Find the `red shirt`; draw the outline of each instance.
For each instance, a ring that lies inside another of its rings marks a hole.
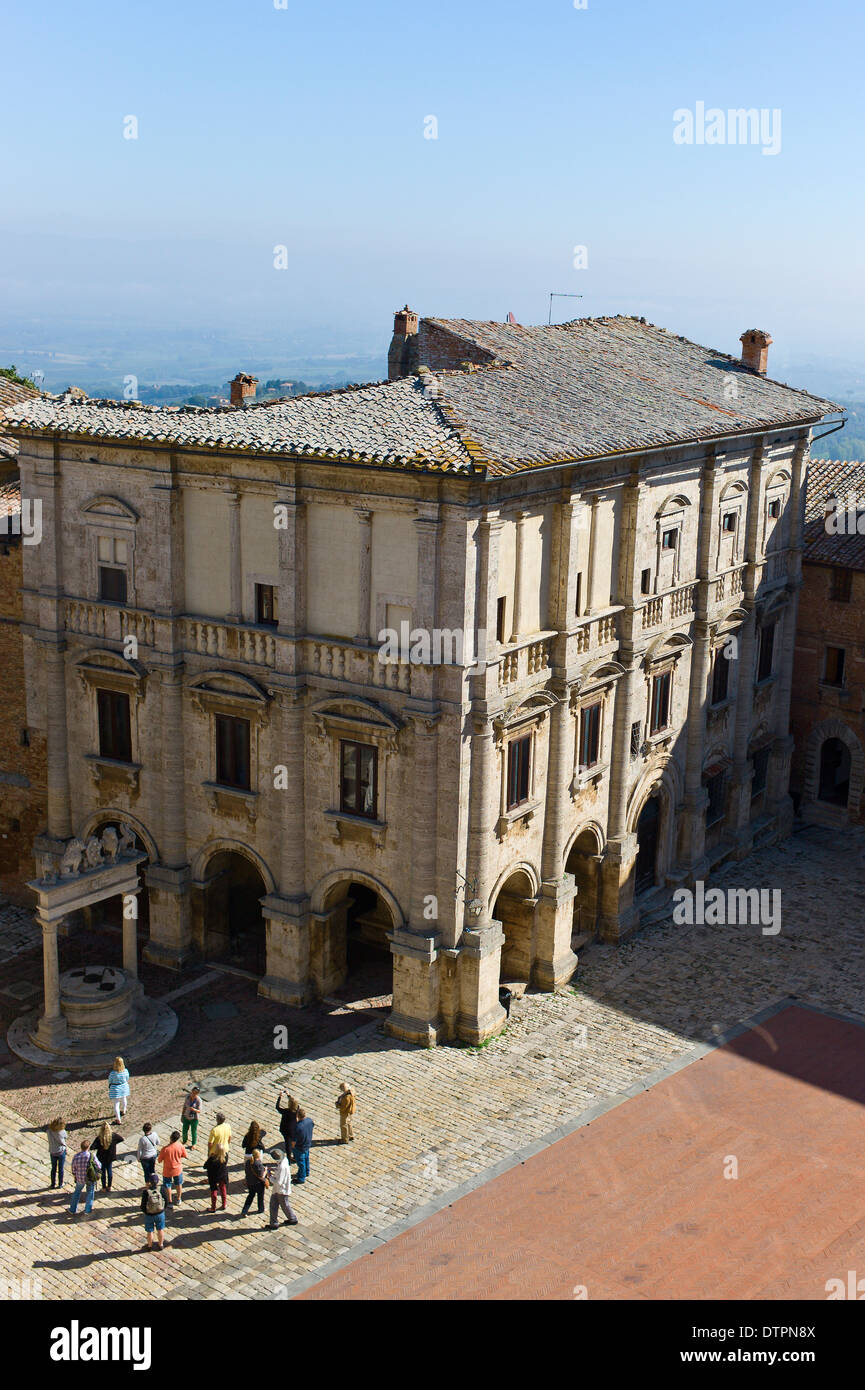
[[[182,1174],[182,1159],[188,1157],[187,1149],[178,1141],[163,1147],[158,1156],[158,1161],[163,1163],[163,1177],[176,1176]]]

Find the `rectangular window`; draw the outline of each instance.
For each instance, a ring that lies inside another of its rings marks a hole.
[[[599,701],[581,709],[579,764],[581,768],[589,768],[595,766],[599,760],[601,717],[601,702]]]
[[[511,810],[528,801],[530,784],[531,734],[522,738],[511,741],[508,746],[507,789],[507,809]]]
[[[581,616],[582,598],[582,572],[578,572],[576,576],[575,593],[575,616]]]
[[[775,624],[771,623],[760,629],[757,677],[758,684],[772,675],[775,628]]]
[[[340,809],[347,813],[376,820],[377,810],[377,747],[352,741],[343,740],[340,744]]]
[[[670,702],[672,675],[672,671],[667,671],[653,678],[652,684],[650,732],[654,734],[668,727],[670,716]]]
[[[711,702],[713,706],[719,705],[727,699],[729,680],[729,668],[730,664],[725,654],[725,646],[718,646],[715,651],[713,664]]]
[[[641,584],[640,588],[641,594],[646,595],[650,593],[651,575],[651,569],[643,569],[641,575]]]
[[[276,589],[273,585],[255,584],[255,593],[256,623],[263,625],[276,626],[278,622]]]
[[[216,779],[219,784],[245,790],[250,790],[250,721],[245,719],[217,714],[215,718],[216,724]]]
[[[835,601],[849,602],[851,597],[852,572],[849,568],[834,567],[831,574],[830,598]]]
[[[124,762],[131,762],[131,728],[129,696],[125,693],[99,689],[97,693],[97,700],[100,756]]]
[[[781,513],[781,503],[780,499],[774,499],[768,502],[768,514],[770,518],[777,519]]]
[[[678,531],[675,529],[671,529],[662,533],[662,549],[669,550],[675,550],[677,545]]]
[[[125,569],[99,565],[99,596],[102,601],[124,605],[127,601],[127,575]]]
[[[708,793],[708,802],[706,810],[706,825],[709,826],[716,823],[723,818],[724,811],[726,774],[723,770],[706,779],[705,787]]]
[[[770,750],[768,746],[756,751],[753,755],[753,775],[751,791],[752,798],[762,793],[766,788]]]
[[[824,683],[841,688],[844,683],[845,661],[845,649],[829,645],[826,649]]]
[[[506,644],[506,597],[500,597],[497,602],[496,635],[499,644]]]
[[[734,533],[737,528],[737,514],[734,512],[729,512],[723,515],[722,524],[723,531],[727,533]]]

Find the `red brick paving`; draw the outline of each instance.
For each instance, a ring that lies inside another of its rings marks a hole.
[[[865,1267],[865,1029],[794,1006],[625,1103],[308,1290],[301,1298],[321,1300],[570,1300],[583,1285],[589,1299],[826,1299],[826,1281]],[[738,1178],[723,1177],[729,1155],[738,1159]]]

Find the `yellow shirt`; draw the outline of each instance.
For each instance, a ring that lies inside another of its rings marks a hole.
[[[215,1126],[211,1131],[208,1140],[208,1156],[212,1157],[217,1149],[222,1149],[227,1156],[232,1133],[229,1123],[227,1121],[222,1124]]]

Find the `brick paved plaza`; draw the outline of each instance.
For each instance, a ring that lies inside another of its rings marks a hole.
[[[106,1112],[99,1085],[40,1075],[29,1087],[12,1066],[5,1076],[0,1126],[0,1276],[40,1278],[44,1298],[291,1298],[356,1256],[362,1263],[341,1278],[344,1296],[360,1297],[367,1250],[443,1205],[435,1230],[447,1231],[447,1202],[535,1147],[542,1155],[510,1174],[496,1239],[503,1247],[524,1233],[516,1192],[540,1194],[544,1222],[560,1206],[563,1231],[585,1228],[584,1266],[569,1284],[587,1284],[589,1297],[822,1297],[821,1267],[806,1268],[803,1238],[832,1229],[837,1245],[826,1252],[844,1276],[865,1214],[848,1187],[861,1189],[861,1163],[850,1140],[863,1102],[851,1082],[860,1030],[847,1025],[837,1051],[818,1014],[806,1013],[814,1046],[801,1048],[794,1066],[760,1067],[758,1053],[782,1027],[790,1050],[799,1012],[777,1014],[757,1033],[645,1090],[647,1080],[725,1032],[789,997],[834,1013],[865,1018],[863,974],[865,831],[808,829],[717,876],[716,885],[781,889],[783,929],[773,937],[754,926],[654,926],[622,947],[595,946],[584,955],[573,989],[516,1000],[507,1031],[483,1048],[420,1049],[385,1038],[374,1012],[304,1011],[303,1017],[241,997],[243,983],[202,983],[176,1000],[182,1023],[172,1051],[146,1065],[144,1079],[133,1078],[132,1106],[123,1131],[131,1152],[145,1118],[167,1137],[190,1079],[209,1080],[205,1127],[219,1104],[234,1126],[229,1212],[211,1217],[200,1162],[188,1164],[184,1208],[171,1217],[163,1254],[143,1253],[138,1164],[116,1168],[113,1193],[98,1197],[91,1218],[67,1216],[68,1197],[49,1191],[44,1121],[64,1106],[73,1141]],[[254,1116],[277,1138],[274,1100],[283,1084],[298,1095],[317,1123],[309,1183],[294,1196],[301,1225],[266,1234],[258,1217],[239,1218],[242,1184],[238,1138]],[[656,1267],[665,1221],[681,1226],[679,1245],[689,1238],[689,1203],[709,1212],[734,1234],[728,1261],[717,1245],[701,1288],[681,1286]],[[486,1268],[487,1293],[508,1296],[569,1297],[552,1240],[547,1273],[539,1253],[531,1290],[515,1288],[506,1268]],[[760,1197],[774,1213],[771,1256],[760,1283],[746,1234],[756,1190],[748,1185],[749,1166],[759,1171]],[[211,1065],[200,1015],[183,1020],[182,999],[222,999],[227,988],[240,1011],[227,1021],[213,1020]],[[334,1097],[343,1078],[358,1091],[357,1143],[339,1147]],[[637,1097],[551,1148],[549,1138],[629,1089]],[[743,1167],[738,1180],[703,1181],[698,1160],[736,1153]],[[645,1200],[645,1254],[623,1249],[616,1230],[635,1223],[636,1193]],[[33,945],[24,940],[21,953],[2,967],[4,988],[31,977]],[[652,1151],[691,1174],[678,1207]],[[266,1044],[274,1022],[289,1025],[290,1048],[279,1054]],[[645,1266],[641,1282],[629,1278],[628,1257]],[[783,1114],[799,1115],[799,1128],[781,1128]],[[178,990],[178,977],[165,975],[164,994]],[[446,1286],[452,1274],[444,1262],[434,1267]],[[471,1200],[491,1203],[494,1185]],[[331,1030],[317,1047],[315,1027]],[[568,1165],[582,1176],[565,1183]]]

